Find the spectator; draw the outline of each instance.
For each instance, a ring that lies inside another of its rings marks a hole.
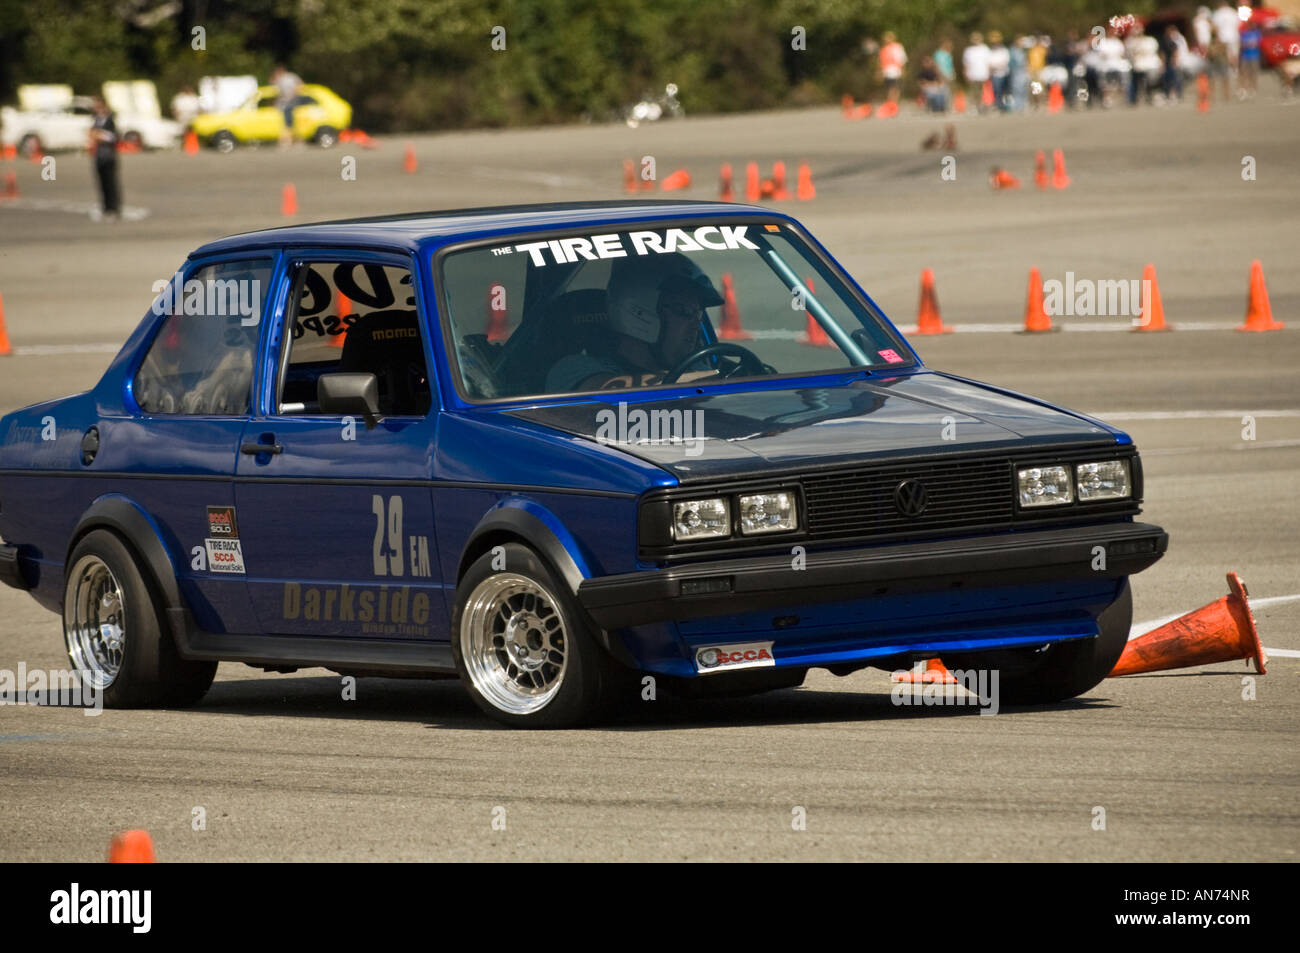
[[[1158,42],[1155,37],[1146,35],[1141,24],[1134,24],[1125,43],[1126,53],[1129,60],[1128,102],[1132,106],[1136,105],[1139,95],[1150,105],[1161,68]]]
[[[1010,52],[1004,43],[1000,31],[993,30],[989,35],[989,77],[992,83],[994,102],[997,108],[1002,111],[1007,111],[1008,78],[1010,71]]]
[[[1099,59],[1097,67],[1102,81],[1102,106],[1109,106],[1113,96],[1127,85],[1131,68],[1124,43],[1119,37],[1118,32],[1114,27],[1109,27],[1105,36],[1097,41],[1096,49]]]
[[[927,56],[923,58],[918,75],[919,84],[926,103],[926,108],[931,112],[942,113],[947,111],[948,105],[947,87],[933,57]]]
[[[1197,10],[1192,22],[1193,38],[1197,52],[1203,57],[1207,53],[1213,37],[1213,25],[1209,8],[1201,5]]]
[[[277,64],[270,75],[271,82],[277,89],[276,105],[283,111],[284,125],[280,138],[281,148],[291,144],[293,140],[293,109],[301,103],[300,91],[303,84],[299,76],[289,71],[283,64]]]
[[[882,45],[879,52],[881,73],[883,77],[888,101],[897,104],[900,97],[900,85],[907,58],[904,48],[892,32],[885,32],[882,37]]]
[[[101,96],[94,96],[93,101],[93,121],[91,131],[91,149],[102,205],[102,217],[107,220],[120,218],[120,190],[117,154],[118,135],[113,114]]]
[[[962,56],[963,72],[970,98],[982,113],[985,108],[983,102],[983,85],[990,80],[990,49],[985,43],[982,34],[975,32],[970,35],[970,43],[964,50]]]
[[[935,65],[945,85],[950,86],[955,83],[956,78],[953,54],[953,44],[951,40],[945,39],[940,44],[934,55]]]
[[[1260,65],[1262,33],[1256,21],[1250,20],[1243,24],[1239,34],[1240,44],[1239,63],[1239,96],[1244,99],[1254,97],[1257,90],[1257,81]]]
[[[1217,39],[1224,44],[1230,73],[1236,70],[1240,45],[1240,19],[1236,7],[1226,2],[1222,2],[1220,6],[1213,12],[1212,17]]]
[[[1212,88],[1217,79],[1220,86],[1220,100],[1225,102],[1230,99],[1231,92],[1229,56],[1227,46],[1216,36],[1211,41],[1206,57],[1207,71]]]
[[[1165,29],[1162,49],[1164,60],[1163,90],[1165,95],[1171,102],[1182,98],[1182,72],[1186,68],[1190,51],[1186,39],[1175,24],[1169,24]]]
[[[1009,94],[1010,108],[1017,112],[1023,111],[1027,104],[1029,86],[1028,59],[1028,52],[1033,46],[1035,42],[1033,38],[1026,36],[1020,36],[1010,50]]]

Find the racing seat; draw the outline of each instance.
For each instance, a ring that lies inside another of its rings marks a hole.
[[[503,362],[497,373],[508,394],[519,395],[545,392],[548,372],[562,358],[585,350],[596,352],[609,340],[606,292],[602,289],[583,289],[565,293],[551,301],[526,339],[528,343],[511,349],[511,353]]]
[[[380,414],[387,416],[424,416],[431,407],[431,392],[417,313],[414,309],[393,309],[372,312],[358,319],[346,335],[339,366],[339,371],[374,373],[378,382]]]

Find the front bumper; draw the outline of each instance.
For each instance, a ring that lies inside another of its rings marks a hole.
[[[1156,562],[1166,551],[1169,536],[1160,527],[1139,522],[1008,533],[936,542],[914,543],[830,552],[730,559],[588,579],[578,587],[578,601],[599,627],[610,630],[658,622],[690,620],[756,610],[920,592],[1084,579],[1120,578],[1138,573]]]
[[[0,582],[21,590],[27,590],[29,586],[22,573],[18,561],[18,550],[17,546],[6,544],[0,544]]]

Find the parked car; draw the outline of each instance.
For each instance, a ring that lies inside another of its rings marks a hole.
[[[238,144],[278,141],[284,128],[283,110],[275,104],[279,93],[274,85],[261,86],[239,109],[223,113],[201,113],[192,121],[192,128],[199,138],[220,152],[231,152]],[[298,105],[293,111],[293,137],[299,140],[310,141],[327,148],[337,143],[339,132],[351,126],[352,106],[324,85],[304,84],[301,88]]]
[[[219,660],[282,671],[323,665],[345,674],[458,675],[482,710],[509,725],[559,727],[591,720],[618,703],[637,704],[647,675],[684,691],[742,693],[799,685],[808,669],[895,668],[938,655],[950,665],[999,669],[1002,704],[1055,702],[1088,691],[1107,675],[1125,644],[1131,620],[1129,577],[1160,559],[1168,540],[1160,527],[1139,522],[1143,468],[1130,437],[1101,421],[993,386],[928,369],[871,300],[795,219],[763,208],[719,203],[623,202],[463,210],[278,228],[219,240],[195,250],[92,390],[0,417],[0,577],[61,616],[70,661],[103,688],[107,705],[192,704],[206,692]]]
[[[85,148],[93,121],[92,99],[87,96],[74,96],[72,87],[64,85],[27,85],[19,87],[19,108],[6,107],[0,109],[1,141],[6,145],[14,145],[23,156]],[[183,131],[179,123],[161,116],[153,82],[141,80],[128,82],[107,82],[103,84],[103,96],[115,114],[115,121],[121,141],[139,148],[158,149],[176,147]]]

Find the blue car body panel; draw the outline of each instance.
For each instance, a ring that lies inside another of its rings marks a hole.
[[[1130,437],[1100,421],[1013,392],[929,370],[910,349],[898,368],[663,388],[619,395],[627,405],[708,410],[712,426],[704,452],[692,458],[651,446],[608,446],[594,439],[595,414],[613,406],[598,396],[471,403],[454,387],[433,262],[439,250],[461,242],[542,231],[671,220],[794,221],[766,208],[687,202],[539,206],[288,227],[223,239],[191,253],[182,273],[225,259],[263,255],[272,261],[272,293],[265,299],[250,413],[236,418],[146,415],[135,402],[131,381],[164,316],[149,311],[92,391],[18,410],[0,418],[0,536],[16,553],[19,581],[45,608],[61,611],[64,562],[80,534],[97,524],[139,535],[129,541],[159,573],[171,566],[177,596],[164,595],[171,623],[215,635],[448,643],[459,577],[470,562],[503,540],[522,540],[545,556],[575,595],[585,582],[662,570],[683,561],[648,553],[638,543],[638,513],[647,493],[796,474],[806,467],[859,465],[969,453],[1044,454],[1059,446],[1129,447]],[[602,634],[608,649],[628,664],[667,675],[695,676],[698,647],[770,639],[778,666],[845,665],[886,658],[1037,644],[1096,636],[1098,615],[1117,597],[1125,577],[1114,573],[1025,583],[871,592],[830,601],[793,596],[781,605],[715,606],[697,618],[651,618]],[[275,376],[293,261],[304,254],[395,264],[411,269],[434,401],[427,417],[386,417],[341,453],[338,417],[274,414]],[[210,506],[237,512],[246,572],[214,574],[200,560]],[[397,506],[405,516],[400,552],[381,540],[384,516]],[[935,419],[948,415],[962,439],[949,446],[935,440]],[[100,451],[90,466],[81,462],[83,435],[97,427]],[[837,551],[879,544],[809,541],[808,551]],[[283,445],[283,453],[240,452],[249,443]],[[1100,521],[1131,525],[1135,507]],[[1016,525],[998,533],[1028,533],[1036,527]],[[402,574],[379,573],[400,558]]]

